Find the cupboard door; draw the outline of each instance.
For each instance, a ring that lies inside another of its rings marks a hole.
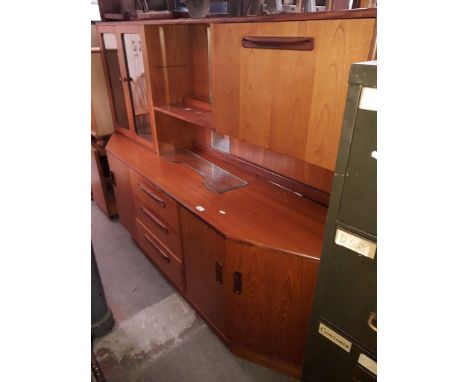
[[[312,298],[319,262],[316,260],[235,242],[229,242],[228,255],[225,274],[228,297],[228,338],[237,343],[297,365],[302,365],[306,345],[308,325],[310,318]]]
[[[225,330],[225,299],[224,286],[226,281],[223,273],[225,254],[225,239],[190,212],[184,208],[180,208],[182,236],[183,240],[185,274],[187,294],[190,300],[198,309],[205,318],[223,334]]]
[[[124,80],[127,84],[130,97],[133,124],[136,136],[153,143],[153,137],[150,120],[151,114],[151,105],[148,98],[147,78],[146,78],[141,34],[137,33],[123,33],[121,34],[125,65],[126,76]]]
[[[121,72],[121,67],[119,59],[119,52],[117,39],[115,33],[102,33],[102,43],[106,67],[109,86],[112,102],[116,127],[128,132],[130,132],[130,123],[128,117],[127,109]]]
[[[259,146],[332,170],[334,169],[345,105],[349,71],[351,63],[366,60],[368,56],[376,19],[321,20],[294,22],[281,22],[214,24],[212,37],[213,93],[213,110],[214,126],[217,131]],[[313,39],[312,51],[310,40],[303,42],[297,38]],[[272,44],[268,37],[275,37]]]
[[[135,212],[130,177],[130,169],[122,162],[113,155],[108,152],[108,159],[113,185],[120,221],[125,228],[134,236],[135,232],[134,227]]]

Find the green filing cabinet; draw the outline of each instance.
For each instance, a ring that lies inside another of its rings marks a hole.
[[[377,227],[376,219],[377,167],[377,114],[375,106],[377,86],[377,61],[352,64],[350,72],[348,94],[335,173],[326,224],[322,254],[302,378],[302,382],[338,382],[345,381],[364,382],[377,380]]]

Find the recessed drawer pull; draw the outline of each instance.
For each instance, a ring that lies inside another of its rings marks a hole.
[[[146,234],[144,234],[144,238],[150,243],[167,262],[170,262],[171,260],[169,256],[165,254],[164,253],[158,245]]]
[[[215,261],[215,275],[216,283],[220,285],[224,284],[223,283],[223,265],[218,261],[219,260]]]
[[[377,317],[376,313],[372,312],[371,312],[368,319],[368,325],[373,331],[377,332]]]
[[[234,272],[233,275],[234,280],[233,287],[233,292],[236,294],[241,294],[242,290],[242,273],[240,272]]]
[[[166,207],[166,203],[160,198],[152,192],[142,185],[140,187],[143,192],[144,192],[164,208]]]
[[[244,48],[265,49],[295,50],[310,51],[314,49],[314,38],[310,37],[287,37],[279,36],[275,37],[271,36],[270,37],[252,36],[244,36],[242,39],[242,45]]]
[[[168,229],[158,218],[145,208],[143,207],[141,207],[142,212],[154,223],[164,232],[168,235],[169,231]]]

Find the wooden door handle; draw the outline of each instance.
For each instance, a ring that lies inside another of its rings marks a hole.
[[[171,260],[169,256],[165,254],[157,244],[146,234],[144,234],[144,238],[152,245],[163,258],[165,261],[170,262]]]
[[[141,207],[141,211],[154,223],[164,232],[168,235],[169,231],[167,227],[153,214],[144,207]]]
[[[237,294],[241,294],[242,290],[242,273],[240,272],[234,272],[233,276],[234,278],[233,292]]]
[[[166,207],[166,205],[163,199],[162,199],[146,188],[145,186],[141,185],[140,187],[143,192],[144,192],[164,208]]]
[[[215,276],[216,282],[220,285],[222,285],[223,281],[223,265],[219,261],[215,261]]]
[[[310,51],[314,49],[314,37],[285,37],[279,36],[275,37],[271,36],[267,37],[257,36],[244,36],[242,39],[242,45],[244,48],[265,49],[295,50]]]

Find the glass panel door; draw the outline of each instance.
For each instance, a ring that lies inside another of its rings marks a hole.
[[[147,98],[147,82],[146,82],[141,38],[140,34],[134,33],[127,33],[122,35],[123,37],[124,55],[126,63],[127,75],[126,81],[128,83],[132,106],[135,131],[137,135],[149,141],[152,141],[152,134],[151,129],[149,104]]]
[[[105,61],[107,65],[107,71],[109,79],[111,94],[116,121],[118,127],[130,130],[129,122],[127,114],[126,105],[124,95],[124,90],[121,77],[118,53],[117,40],[115,35],[111,33],[103,33],[102,36],[104,49]]]

